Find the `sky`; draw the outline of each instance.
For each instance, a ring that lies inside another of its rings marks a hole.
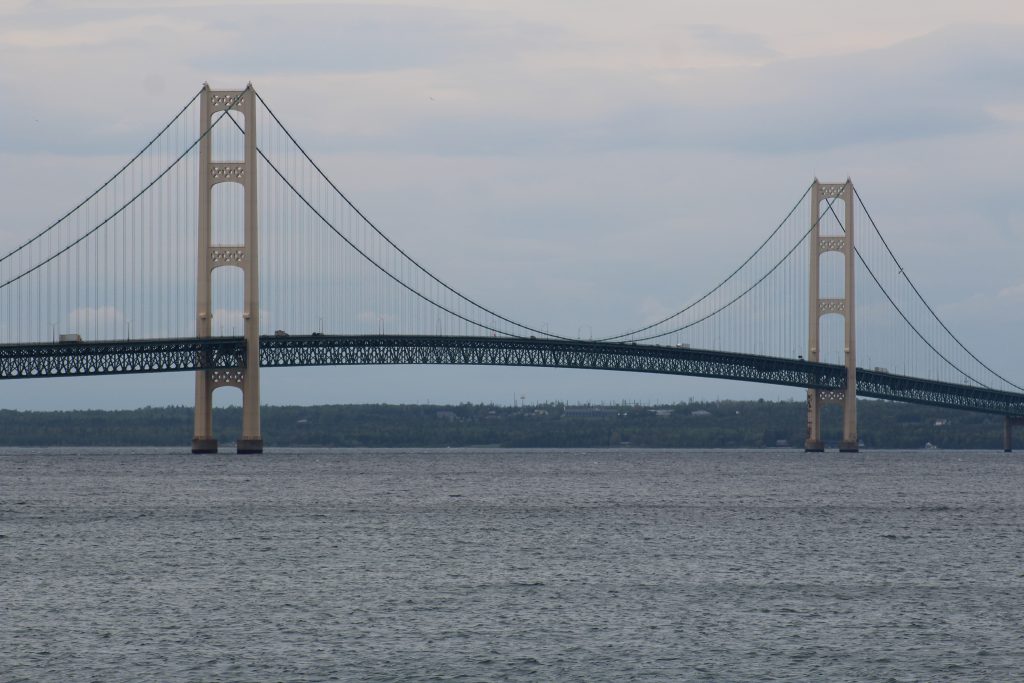
[[[1024,366],[1015,351],[1024,335],[1024,202],[1024,5],[1018,2],[869,0],[856,3],[737,0],[728,1],[410,0],[403,2],[0,1],[0,247],[25,240],[77,203],[141,146],[205,81],[217,88],[240,88],[250,80],[330,176],[395,241],[444,278],[495,310],[572,335],[581,329],[619,331],[677,308],[729,272],[777,223],[814,177],[833,182],[851,178],[915,283],[969,348],[1012,379],[1024,380]],[[705,379],[515,368],[369,368],[265,370],[262,397],[267,404],[511,402],[515,395],[532,401],[654,402],[724,398],[800,398],[800,391]],[[0,384],[0,408],[59,409],[191,404],[192,376],[178,375],[17,381]],[[221,390],[216,405],[237,403],[236,390]]]

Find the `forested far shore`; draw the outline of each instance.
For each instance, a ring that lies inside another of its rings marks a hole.
[[[455,447],[478,446],[537,448],[614,447],[670,448],[802,448],[806,425],[806,406],[800,401],[700,401],[665,405],[581,405],[543,404],[511,407],[485,404],[268,406],[262,408],[262,429],[266,447]],[[189,407],[150,407],[132,410],[110,411],[93,410],[40,412],[0,410],[0,447],[91,446],[189,446],[192,434],[193,410]],[[859,435],[864,448],[895,449],[941,448],[946,449],[1001,449],[1002,416],[872,400],[859,401]],[[214,410],[215,434],[226,448],[233,444],[241,430],[241,409],[234,406]],[[834,446],[841,438],[841,420],[837,406],[829,406],[822,423],[826,443]]]

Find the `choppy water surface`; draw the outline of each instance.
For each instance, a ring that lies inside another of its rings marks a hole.
[[[785,680],[1006,681],[1024,678],[1024,458],[993,453],[866,453],[857,455],[689,451],[279,451],[260,456],[193,456],[165,450],[0,453],[0,681],[500,680]]]

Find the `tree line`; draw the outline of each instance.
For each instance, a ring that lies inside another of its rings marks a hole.
[[[806,407],[801,401],[701,401],[657,406],[572,406],[549,404],[511,407],[485,404],[267,406],[262,408],[263,436],[267,447],[451,447],[484,446],[533,448],[628,447],[667,448],[801,448],[806,428]],[[107,411],[93,410],[40,412],[0,410],[0,447],[91,446],[185,446],[191,442],[193,413],[191,407],[149,407],[132,410]],[[1001,416],[873,400],[859,401],[859,433],[865,449],[918,449],[928,444],[945,449],[1001,449]],[[226,447],[237,439],[241,429],[241,408],[229,407],[214,410],[215,434]],[[837,406],[828,406],[823,418],[823,434],[827,444],[837,444],[841,437],[841,417]]]

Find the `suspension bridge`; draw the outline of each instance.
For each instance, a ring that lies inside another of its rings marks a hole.
[[[242,391],[243,423],[238,453],[261,453],[260,368],[308,366],[403,364],[526,366],[687,375],[806,388],[807,392],[807,451],[822,451],[821,406],[832,402],[843,406],[842,452],[858,450],[857,396],[956,408],[1004,415],[1004,450],[1012,449],[1012,427],[1024,423],[1024,389],[993,369],[963,344],[911,281],[850,180],[838,183],[812,182],[761,243],[719,282],[663,318],[588,340],[557,334],[494,310],[442,278],[395,243],[334,184],[251,85],[241,90],[212,90],[206,84],[142,149],[72,210],[0,257],[0,379],[193,371],[196,379],[193,453],[217,452],[212,425],[212,396],[219,387],[236,387]],[[858,357],[872,360],[859,368]]]

